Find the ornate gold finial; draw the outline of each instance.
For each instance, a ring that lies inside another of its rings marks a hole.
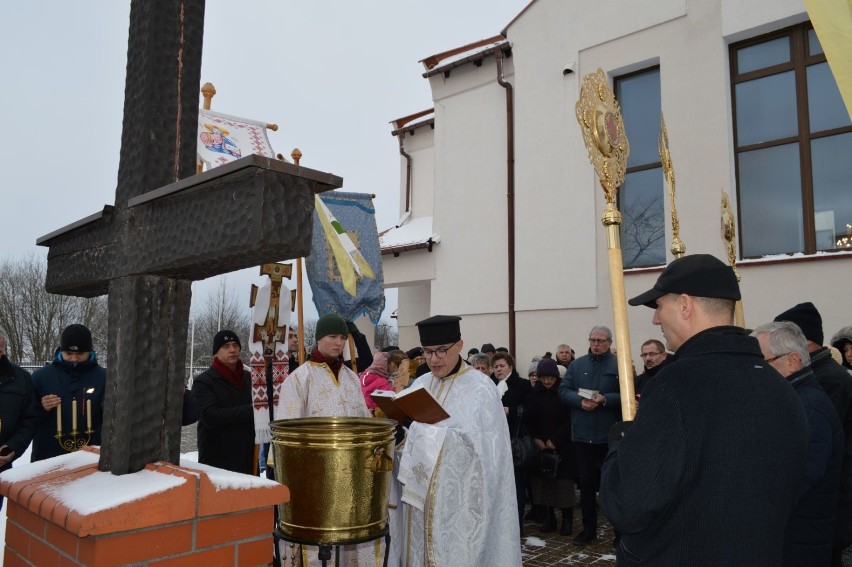
[[[724,188],[721,193],[721,234],[727,253],[730,265],[733,269],[738,281],[740,281],[740,276],[736,267],[736,241],[735,219],[732,210],[729,197]]]
[[[300,160],[303,154],[296,146],[291,153],[291,158],[292,158],[295,165],[299,165],[300,164]]]
[[[670,250],[675,258],[679,258],[685,254],[685,244],[680,240],[679,229],[679,220],[676,207],[675,198],[676,186],[675,174],[672,163],[669,145],[667,130],[664,119],[663,113],[661,111],[661,131],[658,144],[660,157],[664,175],[669,190],[673,240]]]
[[[579,99],[575,106],[575,112],[591,162],[600,180],[608,205],[615,205],[617,190],[624,180],[629,147],[619,106],[607,82],[603,70],[599,69],[594,73],[589,74],[584,77]]]
[[[201,91],[203,98],[203,109],[207,110],[211,110],[211,105],[212,97],[216,94],[216,90],[212,83],[208,82],[201,87]]]

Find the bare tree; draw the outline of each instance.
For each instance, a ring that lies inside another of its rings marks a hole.
[[[651,265],[665,263],[665,227],[663,206],[660,198],[635,199],[623,206],[623,222],[621,226],[621,236],[625,267],[632,267],[642,265]]]
[[[397,327],[386,320],[382,318],[376,328],[374,343],[374,346],[377,350],[381,350],[389,346],[398,346],[398,331]]]
[[[68,325],[74,323],[84,324],[92,331],[94,348],[106,360],[107,315],[106,298],[100,297],[90,299],[50,294],[45,291],[46,260],[33,254],[23,259],[3,261],[0,265],[0,281],[5,282],[0,288],[0,327],[4,328],[9,337],[9,354],[14,360],[41,363],[50,360],[59,344],[60,333]]]
[[[223,279],[223,284],[216,293],[211,294],[205,298],[199,308],[194,310],[190,317],[190,332],[187,338],[187,358],[190,366],[206,366],[212,363],[212,351],[213,338],[218,331],[224,329],[232,330],[239,337],[243,347],[243,356],[244,362],[248,361],[248,348],[250,340],[251,322],[247,290],[242,294],[237,293],[233,286],[226,286]],[[194,330],[194,350],[192,346],[193,328]],[[188,360],[192,352],[195,360]]]

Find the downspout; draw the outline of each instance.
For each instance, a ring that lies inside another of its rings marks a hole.
[[[412,170],[412,157],[404,151],[404,140],[405,132],[400,132],[398,136],[400,154],[405,158],[407,163],[406,172],[405,204],[405,211],[407,214],[410,210],[411,202],[410,204],[411,192]]]
[[[503,50],[498,47],[495,55],[497,67],[497,83],[506,90],[507,150],[507,208],[508,240],[507,246],[508,252],[508,311],[509,351],[513,356],[517,356],[516,342],[515,293],[515,219],[514,200],[515,170],[514,147],[514,123],[513,86],[503,79]]]

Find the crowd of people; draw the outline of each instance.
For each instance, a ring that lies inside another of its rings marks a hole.
[[[589,329],[587,350],[579,355],[566,343],[521,364],[506,349],[487,344],[464,351],[459,317],[438,315],[417,323],[421,343],[405,351],[395,347],[374,353],[354,324],[332,314],[321,316],[304,363],[299,365],[298,337],[292,328],[287,340],[289,373],[281,385],[268,381],[270,419],[334,416],[383,417],[371,396],[375,391],[425,387],[451,416],[435,424],[400,422],[394,478],[398,500],[391,508],[391,565],[519,565],[524,520],[536,519],[543,533],[557,531],[580,547],[598,538],[599,509],[613,526],[618,565],[841,565],[841,551],[852,543],[852,327],[842,328],[825,344],[820,313],[811,302],[799,303],[750,331],[732,325],[740,288],[731,269],[712,256],[696,254],[672,261],[651,289],[628,302],[653,309],[652,323],[661,327],[663,340],[650,338],[640,345],[641,370],[632,376],[638,410],[632,420],[623,420],[619,371],[610,328],[599,324]],[[0,334],[0,469],[5,470],[33,442],[32,461],[65,453],[57,436],[86,433],[92,444],[99,444],[106,373],[97,360],[88,328],[76,324],[64,329],[53,362],[30,375],[5,357],[5,338]],[[273,457],[265,450],[255,453],[257,419],[252,394],[252,376],[243,363],[241,337],[225,329],[214,337],[212,366],[197,378],[184,400],[184,424],[197,422],[199,462],[241,473],[275,475]],[[378,556],[372,543],[347,546],[343,551],[343,565],[372,565]],[[290,558],[276,545],[276,562],[315,562],[303,551]],[[353,364],[341,355],[351,336],[358,350]],[[579,491],[581,521],[575,534],[575,494]]]

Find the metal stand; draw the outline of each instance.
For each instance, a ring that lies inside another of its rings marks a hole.
[[[330,542],[322,543],[314,541],[309,541],[284,535],[277,526],[273,532],[275,540],[281,540],[302,545],[319,546],[318,559],[321,561],[322,567],[328,567],[328,561],[331,560],[332,552],[332,548],[334,548],[335,562],[335,567],[339,567],[340,563],[340,546],[357,544],[369,542],[384,537],[385,541],[385,550],[384,554],[383,567],[387,567],[389,559],[390,541],[389,525],[386,525],[383,531],[377,535],[366,538],[335,542]]]

